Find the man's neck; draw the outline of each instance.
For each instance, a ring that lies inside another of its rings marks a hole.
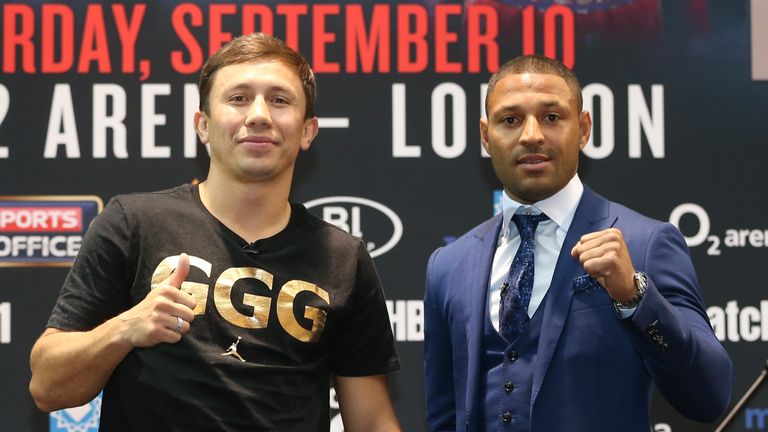
[[[199,186],[201,200],[210,213],[226,226],[245,240],[252,243],[257,240],[273,236],[284,229],[287,225],[292,211],[287,197],[291,185],[252,183],[247,184],[233,181],[223,181],[215,176],[209,178]]]

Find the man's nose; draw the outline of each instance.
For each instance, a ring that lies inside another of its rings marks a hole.
[[[538,119],[533,116],[529,116],[525,118],[520,139],[521,143],[534,145],[541,144],[544,140],[542,132],[541,125]]]
[[[249,106],[246,117],[246,124],[251,126],[262,125],[271,127],[272,123],[269,107],[266,99],[262,96],[257,96]]]

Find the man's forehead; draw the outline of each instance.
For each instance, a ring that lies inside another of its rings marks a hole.
[[[236,69],[245,69],[251,67],[260,67],[264,66],[269,67],[273,66],[275,67],[284,68],[293,71],[292,67],[284,61],[277,58],[266,58],[250,61],[244,61],[226,64],[218,69],[217,73],[224,71],[230,71]],[[292,73],[298,78],[296,72]]]
[[[269,58],[267,59],[235,63],[229,64],[220,68],[213,76],[213,87],[231,87],[244,86],[249,84],[254,76],[248,72],[250,68],[271,67],[275,67],[283,70],[278,73],[269,75],[259,74],[255,77],[260,78],[268,76],[273,79],[275,86],[296,87],[301,88],[301,81],[298,75],[292,67],[285,62],[278,59]],[[219,81],[222,76],[226,77],[227,82],[225,83]]]
[[[525,72],[518,73],[514,72],[510,72],[503,75],[499,80],[496,86],[497,87],[520,85],[527,87],[539,86],[554,87],[561,87],[566,89],[570,89],[566,81],[562,76],[553,73]]]
[[[548,95],[546,103],[551,104],[556,103],[558,99],[567,101],[576,100],[576,96],[573,89],[568,84],[564,78],[560,75],[547,73],[527,72],[517,73],[511,72],[504,75],[498,80],[489,97],[489,101],[494,101],[498,103],[506,99],[524,98],[528,97],[532,94],[537,94]]]

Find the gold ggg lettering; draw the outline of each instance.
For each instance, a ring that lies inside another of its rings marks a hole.
[[[278,303],[278,318],[282,326],[290,335],[299,340],[305,342],[316,342],[325,325],[327,313],[323,310],[318,308],[306,305],[305,308],[304,317],[312,321],[312,329],[308,330],[301,326],[296,319],[293,311],[295,298],[301,292],[307,291],[316,294],[328,304],[330,304],[329,295],[326,291],[311,283],[297,280],[292,280],[283,285],[277,299]]]
[[[242,303],[253,307],[253,314],[250,318],[237,311],[232,303],[232,289],[237,281],[248,278],[256,279],[266,284],[269,290],[272,290],[273,275],[261,269],[245,267],[241,268],[229,268],[221,274],[216,282],[214,290],[214,301],[217,309],[223,318],[229,322],[240,327],[253,329],[266,328],[268,324],[271,297],[259,296],[243,292]]]
[[[235,267],[224,270],[213,285],[214,303],[219,314],[228,322],[239,327],[249,329],[262,329],[268,326],[272,297],[243,293],[242,304],[253,308],[252,316],[248,316],[235,309],[232,298],[232,291],[236,283],[243,279],[255,279],[263,283],[270,292],[273,287],[273,275],[263,269],[247,267]],[[283,329],[290,335],[300,341],[310,343],[317,342],[325,327],[327,312],[321,308],[307,305],[304,306],[304,318],[312,322],[311,330],[306,328],[300,324],[294,312],[294,304],[302,292],[312,293],[330,306],[330,297],[328,292],[314,284],[304,281],[292,280],[285,283],[278,291],[276,300],[278,321]],[[205,314],[209,285],[201,283],[185,281],[180,286],[181,291],[188,293],[196,300],[197,304],[194,310],[195,315]],[[170,276],[177,265],[178,255],[164,258],[156,268],[151,279],[152,288]],[[190,255],[190,266],[202,270],[210,279],[212,264],[200,258]]]

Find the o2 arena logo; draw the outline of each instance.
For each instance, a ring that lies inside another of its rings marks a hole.
[[[384,205],[368,199],[348,196],[335,196],[315,199],[304,203],[305,207],[317,216],[356,237],[364,239],[371,257],[381,256],[395,247],[402,237],[403,231],[402,221],[396,213]]]
[[[100,198],[95,196],[0,196],[0,267],[61,266],[70,266],[78,253],[85,233],[93,220],[104,206]]]
[[[52,412],[49,416],[49,432],[97,432],[99,428],[102,394],[99,394],[97,397],[87,404],[77,407]]]

